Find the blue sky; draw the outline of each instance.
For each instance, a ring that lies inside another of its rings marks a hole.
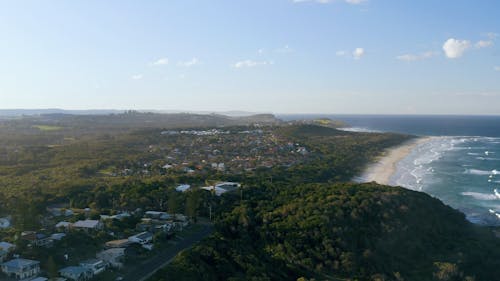
[[[0,1],[0,108],[135,109],[206,110],[212,111],[239,110],[258,112],[292,113],[449,114],[500,114],[500,1],[492,0],[330,0],[242,0],[212,1],[208,0],[134,1],[47,1]]]

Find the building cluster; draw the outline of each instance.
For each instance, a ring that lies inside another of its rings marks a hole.
[[[176,231],[181,231],[190,224],[189,218],[182,214],[172,214],[159,210],[153,210],[143,211],[139,209],[133,212],[123,211],[111,215],[100,214],[97,219],[90,219],[91,208],[79,209],[74,209],[55,206],[47,208],[47,214],[45,221],[52,222],[45,224],[43,229],[36,231],[24,231],[16,238],[30,248],[36,247],[42,250],[46,248],[57,247],[59,242],[69,235],[82,232],[94,237],[104,232],[117,239],[104,242],[101,251],[96,253],[94,258],[80,261],[65,267],[59,268],[57,281],[70,280],[89,280],[109,269],[119,269],[123,267],[124,259],[127,254],[127,249],[133,245],[151,251],[155,246],[155,237],[171,237]],[[41,277],[40,261],[24,258],[22,250],[17,251],[16,244],[0,240],[0,280],[3,280],[2,275],[15,280],[44,281],[46,277]],[[220,182],[210,186],[196,187],[219,196],[225,193],[238,190],[242,184],[235,182]],[[139,221],[133,229],[120,229],[124,233],[134,233],[127,236],[117,235],[106,228],[109,223],[122,221],[132,216]],[[187,184],[181,184],[174,189],[178,192],[186,192],[195,188]],[[12,227],[11,217],[6,217],[1,219],[3,230]],[[64,260],[68,261],[69,257],[65,255]],[[86,219],[75,219],[82,216]],[[17,240],[12,236],[10,240]]]
[[[122,239],[108,241],[103,245],[102,251],[95,253],[95,258],[84,260],[72,265],[60,268],[58,272],[58,281],[69,280],[90,280],[110,268],[119,269],[123,267],[124,259],[127,253],[127,248],[135,244],[147,250],[152,250],[154,246],[154,236],[158,233],[163,234],[163,237],[168,237],[189,225],[189,220],[184,214],[171,214],[162,211],[124,212],[112,216],[106,215],[101,215],[99,220],[87,219],[69,222],[76,211],[60,208],[48,208],[48,213],[58,215],[50,217],[54,219],[63,217],[66,219],[56,223],[52,228],[54,232],[50,234],[46,231],[23,231],[19,238],[26,243],[28,247],[50,248],[58,246],[58,242],[74,232],[84,232],[92,236],[106,230],[106,220],[122,220],[127,217],[134,216],[140,216],[141,218],[135,229],[128,229],[127,231],[136,233]],[[40,261],[23,258],[23,251],[16,251],[16,244],[0,241],[0,279],[9,278],[14,280],[39,281],[48,280],[41,274]]]
[[[215,129],[204,131],[164,131],[148,145],[144,148],[147,153],[143,160],[133,163],[128,163],[124,166],[115,170],[112,174],[118,176],[132,175],[137,174],[150,175],[170,173],[187,174],[206,174],[214,172],[233,174],[248,172],[263,167],[268,168],[276,166],[290,166],[298,162],[304,161],[309,155],[309,151],[305,147],[281,138],[270,128],[265,129],[232,131],[222,131]]]

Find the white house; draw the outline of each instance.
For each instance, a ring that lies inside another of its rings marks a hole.
[[[149,232],[141,232],[141,233],[131,236],[127,239],[132,243],[147,244],[151,242],[153,239],[153,234]]]
[[[62,276],[71,280],[78,281],[82,281],[89,280],[93,278],[93,274],[91,270],[87,268],[80,266],[69,266],[59,270],[59,274]]]
[[[214,192],[216,196],[219,196],[227,192],[235,190],[240,187],[241,187],[241,184],[234,182],[222,182],[212,186],[202,187],[201,189],[209,191]]]
[[[92,271],[93,275],[96,275],[101,273],[106,270],[106,264],[103,260],[99,259],[90,259],[92,260],[88,260],[81,262],[80,261],[80,266],[88,269]]]
[[[53,240],[58,240],[58,241],[65,237],[67,235],[64,233],[54,233],[52,234],[51,234],[50,238]]]
[[[29,280],[32,281],[46,281],[50,279],[43,277],[36,277],[36,278]]]
[[[112,248],[100,252],[96,254],[97,258],[102,260],[111,266],[111,267],[120,269],[123,265],[123,261],[125,254],[125,248]]]
[[[58,222],[55,226],[55,228],[66,231],[67,230],[72,226],[72,223],[65,221],[60,221],[62,222]]]
[[[181,192],[185,192],[190,189],[191,186],[188,184],[182,184],[176,187],[176,191]]]
[[[6,260],[9,253],[10,252],[15,249],[15,245],[14,245],[10,243],[4,242],[0,242],[0,263],[2,263]]]
[[[62,216],[67,217],[74,215],[74,212],[70,209],[60,208],[54,207],[56,208],[47,208],[47,211],[53,215],[53,216],[58,217]]]
[[[40,272],[40,262],[32,260],[18,258],[6,262],[1,264],[1,268],[4,273],[9,277],[20,279],[25,279],[37,276]]]
[[[15,245],[7,242],[2,242],[4,241],[0,242],[0,250],[3,250],[9,252],[15,249]]]
[[[96,220],[81,220],[76,222],[71,226],[76,229],[92,230],[99,230],[103,228],[103,224],[100,221]]]
[[[146,211],[145,214],[145,216],[150,218],[157,219],[166,220],[171,218],[171,215],[165,212],[157,211]]]
[[[165,164],[167,165],[162,166],[162,168],[167,170],[174,167],[174,166],[170,164]]]
[[[215,185],[215,186],[226,190],[229,191],[234,190],[240,187],[241,187],[241,185],[240,183],[232,182],[222,182]]]
[[[9,217],[3,217],[5,218],[0,218],[0,229],[5,229],[10,227],[11,225],[11,221]]]

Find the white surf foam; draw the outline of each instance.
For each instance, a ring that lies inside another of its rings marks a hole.
[[[486,161],[500,161],[500,158],[483,157],[476,157],[477,160]]]
[[[500,199],[494,194],[491,194],[475,192],[462,192],[461,194],[464,196],[468,196],[472,197],[477,200],[485,200],[489,201],[492,200],[496,200]]]
[[[493,174],[494,175],[498,174],[498,171],[496,170],[489,171],[476,169],[467,169],[464,173],[468,174],[477,175],[489,175]]]

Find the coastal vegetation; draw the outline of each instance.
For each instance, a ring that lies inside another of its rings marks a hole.
[[[396,187],[381,186],[373,183],[363,184],[341,183],[303,184],[291,185],[270,184],[248,190],[243,201],[233,198],[237,202],[232,210],[225,213],[218,220],[216,233],[191,250],[181,253],[175,261],[153,277],[152,281],[167,280],[166,277],[178,280],[369,280],[494,280],[500,272],[497,263],[500,258],[500,242],[489,230],[467,222],[462,214],[425,194]]]
[[[194,222],[202,217],[212,218],[215,224],[215,233],[191,249],[184,251],[168,266],[152,277],[151,281],[160,281],[172,278],[183,280],[492,280],[499,274],[495,262],[500,259],[500,245],[489,229],[470,224],[461,213],[425,194],[388,186],[349,183],[372,161],[386,149],[410,140],[412,136],[384,133],[358,133],[336,130],[341,124],[324,119],[286,123],[267,115],[238,119],[208,115],[182,115],[168,116],[129,112],[110,116],[68,116],[54,115],[3,120],[0,124],[0,217],[11,217],[13,227],[0,231],[0,240],[15,243],[24,256],[39,259],[44,271],[54,275],[54,268],[69,265],[61,253],[66,252],[75,258],[88,258],[101,248],[105,240],[133,235],[144,211],[152,210],[185,215]],[[31,248],[17,238],[22,231],[34,230],[44,232],[58,221],[48,211],[54,208],[73,210],[75,215],[67,219],[69,223],[86,218],[96,219],[121,213],[135,213],[129,218],[104,222],[104,230],[91,235],[71,234],[59,243],[60,249]],[[243,184],[237,190],[218,196],[201,188],[221,181],[233,181]],[[175,187],[181,184],[193,186],[188,192],[178,192]],[[93,246],[80,249],[85,244]]]

